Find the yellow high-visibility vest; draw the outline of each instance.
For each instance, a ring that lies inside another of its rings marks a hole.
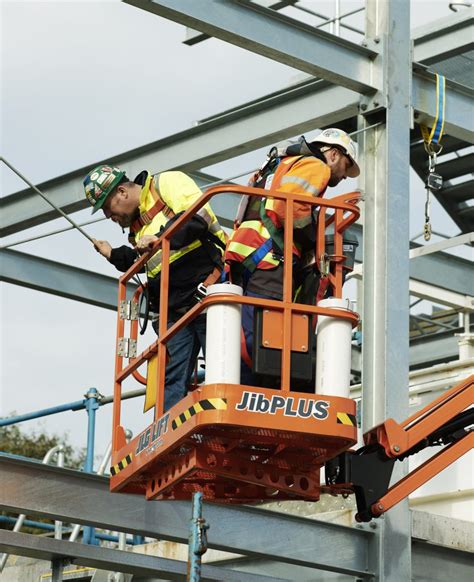
[[[143,214],[149,211],[155,204],[156,200],[152,193],[151,183],[153,179],[155,188],[166,207],[153,218],[150,223],[141,227],[134,235],[136,242],[145,235],[157,235],[162,227],[167,223],[172,216],[186,210],[201,197],[202,193],[196,183],[187,175],[179,171],[167,171],[155,176],[149,175],[140,194],[139,213]],[[225,246],[227,238],[209,204],[206,204],[196,213],[206,221],[210,233],[217,237]],[[148,277],[153,278],[161,273],[162,253],[161,249],[147,261],[147,269]],[[195,240],[190,244],[177,250],[170,250],[170,264],[178,260],[186,254],[202,246],[201,240]]]

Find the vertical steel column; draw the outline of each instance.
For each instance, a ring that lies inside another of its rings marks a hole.
[[[383,91],[366,102],[366,128],[374,122],[369,113],[384,106],[386,114],[385,123],[367,131],[363,139],[363,188],[365,199],[364,228],[363,371],[363,431],[390,417],[401,422],[408,414],[409,347],[409,141],[411,118],[411,95],[410,0],[391,2],[384,0],[366,0],[366,32],[368,46],[378,46],[380,55],[373,64],[373,75],[382,75]],[[407,501],[390,511],[385,518],[375,525],[378,533],[371,557],[378,581],[395,582],[411,579],[411,545],[410,518]],[[397,463],[399,479],[404,465]]]

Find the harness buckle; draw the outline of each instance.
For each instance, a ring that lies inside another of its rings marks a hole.
[[[201,282],[197,287],[194,295],[194,299],[198,302],[201,302],[207,295],[207,287]]]

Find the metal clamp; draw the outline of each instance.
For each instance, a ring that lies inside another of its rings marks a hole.
[[[119,338],[118,342],[117,351],[117,355],[122,357],[129,358],[133,358],[137,356],[137,340],[129,338]]]
[[[200,556],[207,552],[208,547],[207,536],[207,531],[209,528],[209,526],[204,518],[199,518],[196,520],[197,532],[197,538],[194,545],[193,550],[194,554]]]
[[[441,149],[435,150],[432,143],[428,144],[425,143],[425,148],[428,153],[429,158],[428,163],[428,173],[425,185],[427,193],[425,207],[424,240],[429,241],[432,233],[430,213],[431,209],[431,193],[438,191],[443,187],[443,177],[435,172],[437,160],[437,156]]]

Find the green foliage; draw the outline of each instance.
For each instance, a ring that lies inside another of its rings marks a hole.
[[[50,435],[44,432],[23,433],[17,425],[9,425],[11,426],[0,427],[0,451],[12,454],[19,455],[35,459],[42,460],[47,452],[52,448],[60,444],[64,445],[65,463],[66,466],[74,468],[81,468],[84,462],[85,456],[85,450],[76,451],[69,443],[67,435],[62,436],[55,434]]]

